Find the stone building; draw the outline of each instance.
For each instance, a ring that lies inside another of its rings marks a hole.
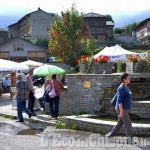
[[[22,36],[27,38],[28,39],[32,40],[37,39],[49,39],[49,37],[50,25],[54,23],[54,19],[52,15],[44,11],[39,8],[37,9],[39,10],[30,13],[21,18],[18,22],[13,24],[9,26],[8,27],[10,35],[11,38],[22,37]]]
[[[46,52],[47,50],[40,47],[26,40],[20,38],[16,38],[14,39],[13,39],[0,45],[0,59],[5,59],[14,61],[18,62],[22,62],[28,60],[32,60],[40,62],[46,62]]]
[[[3,28],[0,28],[0,43],[1,45],[4,41],[5,42],[9,40],[9,35],[7,30]]]
[[[143,21],[137,26],[136,26],[132,32],[132,34],[136,40],[139,40],[141,42],[150,42],[150,18],[148,18]]]
[[[91,35],[96,39],[98,40],[105,41],[106,41],[113,37],[113,31],[114,23],[111,21],[106,21],[106,16],[104,15],[97,14],[92,12],[92,13],[85,14],[84,17],[84,23],[87,23],[90,28]]]

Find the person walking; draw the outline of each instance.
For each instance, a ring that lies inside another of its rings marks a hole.
[[[54,87],[56,95],[54,98],[50,98],[50,101],[49,106],[51,114],[51,118],[59,119],[58,118],[59,112],[59,108],[60,94],[60,90],[66,90],[62,84],[62,82],[56,79],[56,74],[52,74],[52,80],[50,83],[49,90],[50,93],[52,89],[52,81],[54,86]],[[55,107],[54,109],[54,105],[55,103]]]
[[[26,77],[26,80],[30,89],[29,95],[29,99],[28,108],[36,117],[36,115],[33,110],[35,101],[34,91],[33,87],[33,83],[38,81],[36,79],[32,82],[31,76],[33,75],[33,69],[30,69]]]
[[[107,135],[106,133],[106,137],[110,137],[108,138],[115,136],[123,126],[124,124],[127,139],[127,143],[134,141],[132,139],[133,135],[132,134],[132,124],[128,113],[130,112],[131,106],[131,92],[128,87],[128,85],[130,82],[130,77],[128,73],[123,73],[121,76],[121,78],[122,84],[118,87],[117,92],[117,100],[116,104],[115,109],[118,115],[118,121],[116,126],[114,126],[114,127]]]
[[[23,116],[22,113],[22,108],[25,112],[25,113],[29,115],[29,119],[32,115],[33,116],[35,115],[33,114],[32,113],[26,106],[26,101],[29,97],[29,88],[27,82],[22,80],[22,77],[19,73],[17,76],[16,91],[18,92],[16,92],[17,108],[18,119],[20,119],[16,122],[24,122]]]

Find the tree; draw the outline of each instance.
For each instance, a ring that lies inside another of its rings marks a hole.
[[[125,33],[131,35],[133,30],[137,25],[137,23],[135,22],[132,24],[130,24],[124,27],[125,31]]]
[[[114,21],[111,15],[107,14],[106,17],[106,21],[112,21],[114,24]]]
[[[115,36],[117,34],[121,34],[125,31],[124,30],[123,28],[115,28],[114,31]]]
[[[48,45],[49,41],[48,39],[38,39],[40,38],[33,40],[30,41],[33,43],[46,49],[48,49]]]
[[[50,54],[56,55],[57,57],[61,58],[63,62],[73,67],[77,66],[77,60],[80,56],[83,50],[82,46],[85,41],[86,43],[87,38],[90,37],[90,31],[88,26],[86,25],[88,24],[83,24],[83,16],[82,12],[80,15],[79,13],[76,9],[74,4],[73,3],[71,10],[68,10],[64,12],[61,12],[62,17],[60,18],[59,18],[55,16],[55,24],[52,25],[52,29],[50,32],[49,50]]]
[[[94,39],[93,35],[90,40],[89,38],[87,41],[86,48],[87,55],[92,55],[95,47],[96,42],[98,42]]]

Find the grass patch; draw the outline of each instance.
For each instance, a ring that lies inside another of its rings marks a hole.
[[[43,114],[51,115],[50,112],[46,112]]]
[[[82,110],[76,113],[71,114],[73,115],[83,115],[88,113]]]
[[[17,119],[17,117],[13,115],[8,115],[7,114],[3,115],[4,118],[8,118],[13,120],[16,119]]]
[[[73,126],[68,126],[64,123],[59,122],[57,123],[56,124],[56,128],[61,129],[68,129],[79,130],[79,126],[77,124],[71,125]]]
[[[45,126],[49,126],[49,124],[47,123],[41,122],[37,120],[33,120],[32,122],[36,124],[40,124]]]

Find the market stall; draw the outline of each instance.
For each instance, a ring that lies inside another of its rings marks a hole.
[[[130,60],[127,59],[129,55],[133,55],[134,56],[138,54],[140,54],[138,55],[142,58],[145,58],[147,55],[147,53],[136,53],[126,50],[117,44],[115,46],[107,47],[104,48],[104,49],[94,56],[94,58],[98,58],[100,56],[108,56],[110,60],[108,61],[111,62],[122,62],[120,61],[125,62]]]

